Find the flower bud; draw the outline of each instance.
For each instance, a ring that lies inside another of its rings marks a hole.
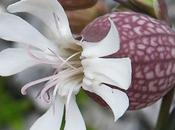
[[[76,34],[79,34],[86,25],[99,16],[104,14],[108,12],[108,8],[106,4],[102,1],[99,1],[96,5],[92,7],[87,9],[77,10],[70,11],[66,11],[68,18],[69,19],[72,32]]]
[[[91,7],[96,4],[97,0],[58,0],[62,5],[64,8],[64,9],[68,10],[83,9]]]
[[[139,13],[131,12],[114,12],[98,18],[91,23],[83,30],[82,34],[86,41],[99,41],[104,38],[108,31],[110,27],[109,18],[114,22],[119,33],[120,39],[120,50],[113,54],[106,57],[107,58],[121,58],[130,57],[132,64],[132,82],[130,87],[127,91],[123,90],[129,96],[130,104],[129,110],[133,110],[143,108],[152,104],[158,100],[174,87],[175,83],[175,32],[165,23],[161,21]],[[101,102],[101,98],[99,101],[99,97],[94,96],[94,94],[90,94],[94,99],[98,98],[98,102]]]

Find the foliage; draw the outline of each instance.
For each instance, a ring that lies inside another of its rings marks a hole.
[[[10,129],[15,130],[24,130],[24,126],[25,122],[24,117],[25,119],[24,115],[26,115],[32,107],[30,102],[26,99],[24,97],[20,98],[20,97],[13,96],[13,92],[8,90],[7,87],[6,79],[2,79],[1,77],[0,82],[0,116],[0,129],[3,129],[8,126]]]

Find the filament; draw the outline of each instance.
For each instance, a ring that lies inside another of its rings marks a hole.
[[[48,54],[44,52],[40,51],[36,51],[32,48],[29,46],[27,49],[28,52],[31,57],[39,62],[39,63],[48,64],[55,66],[56,66],[56,69],[53,75],[42,78],[28,83],[22,87],[21,92],[24,96],[25,95],[27,94],[27,90],[33,86],[34,86],[41,83],[46,82],[43,86],[41,90],[38,94],[39,97],[47,103],[50,103],[51,99],[51,97],[49,91],[50,90],[53,88],[53,93],[52,91],[53,97],[55,97],[59,88],[59,87],[63,87],[65,86],[61,86],[65,81],[69,81],[72,77],[82,73],[83,71],[83,67],[81,67],[81,63],[79,58],[74,60],[73,58],[81,54],[81,52],[79,51],[66,58],[65,59],[55,52],[48,48],[51,53]],[[73,93],[73,87],[71,91],[67,96],[68,96],[68,102],[69,102],[71,94]],[[55,19],[55,21],[59,22],[55,15],[54,13]],[[43,55],[40,54],[44,53],[43,54]]]

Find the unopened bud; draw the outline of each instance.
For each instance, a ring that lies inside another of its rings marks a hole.
[[[99,1],[96,5],[91,8],[79,10],[68,11],[66,12],[68,16],[69,19],[72,32],[76,34],[80,33],[85,26],[97,17],[104,14],[108,12],[108,8],[106,4],[102,1]]]
[[[64,8],[64,9],[68,10],[72,10],[83,9],[91,7],[97,3],[97,0],[58,0],[62,5]]]

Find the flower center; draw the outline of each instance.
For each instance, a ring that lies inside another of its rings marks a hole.
[[[82,83],[83,75],[83,68],[81,64],[81,58],[80,60],[81,54],[81,50],[83,50],[78,45],[76,50],[70,49],[66,49],[64,50],[66,55],[65,56],[61,56],[57,53],[49,49],[47,53],[45,52],[37,51],[30,47],[27,49],[30,56],[34,59],[40,64],[44,64],[51,65],[55,70],[53,74],[53,75],[34,81],[31,82],[27,84],[21,89],[21,93],[24,95],[28,94],[26,93],[27,89],[37,84],[39,84],[45,82],[45,84],[41,90],[38,94],[39,97],[45,101],[45,102],[50,103],[52,98],[53,98],[58,94],[63,97],[67,97],[69,95],[70,91],[73,92],[78,93]],[[73,87],[66,87],[69,85],[66,85],[74,82],[77,81],[76,83],[77,87],[71,88]]]

